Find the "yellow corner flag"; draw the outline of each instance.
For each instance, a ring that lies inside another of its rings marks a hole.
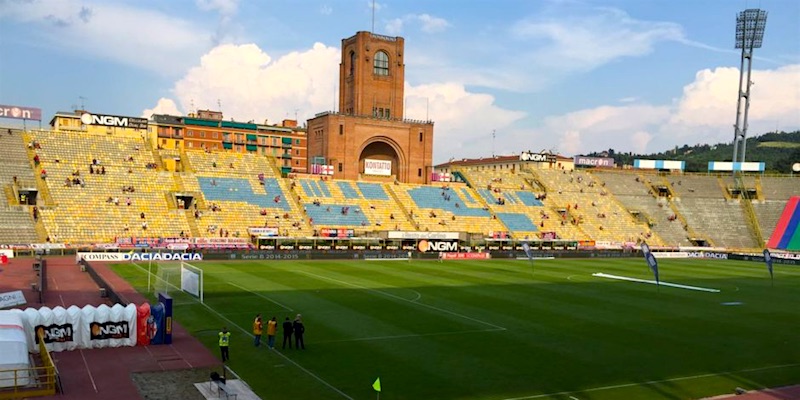
[[[378,377],[372,386],[375,391],[380,392],[381,392],[381,387],[380,378]]]

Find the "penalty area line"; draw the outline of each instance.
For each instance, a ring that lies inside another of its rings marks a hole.
[[[613,275],[602,273],[593,273],[592,276],[606,278],[640,283],[653,284],[658,284],[661,286],[665,286],[678,288],[683,289],[699,291],[714,293],[719,293],[721,290],[710,288],[706,288],[680,284],[665,282],[657,282],[653,280],[647,280],[635,278]]]
[[[800,363],[776,365],[763,367],[721,372],[717,373],[711,373],[680,377],[658,380],[654,380],[636,383],[614,385],[584,389],[578,389],[570,391],[565,391],[535,395],[521,397],[507,398],[502,400],[526,400],[559,396],[617,389],[639,386],[649,386],[664,383],[706,378],[719,376],[723,376],[740,373],[764,371],[774,369],[791,368],[800,366]]]

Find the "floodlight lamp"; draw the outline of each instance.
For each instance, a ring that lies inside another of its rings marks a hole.
[[[736,41],[735,48],[744,48],[746,49],[761,48],[766,24],[767,14],[766,10],[756,9],[748,9],[737,14],[736,33]]]

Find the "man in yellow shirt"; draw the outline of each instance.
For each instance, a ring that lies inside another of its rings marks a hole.
[[[259,348],[263,329],[263,324],[261,315],[260,313],[256,315],[253,325],[254,345]]]
[[[274,348],[275,339],[277,328],[277,322],[276,317],[273,316],[268,322],[267,330],[268,340],[268,345],[270,349]]]
[[[223,363],[229,360],[229,349],[230,337],[231,333],[227,329],[227,327],[223,327],[221,332],[218,333],[219,339],[219,345],[221,353]]]

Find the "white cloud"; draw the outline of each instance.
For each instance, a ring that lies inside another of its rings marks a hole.
[[[231,118],[241,121],[269,119],[272,124],[286,118],[294,119],[296,111],[299,120],[304,121],[319,112],[333,109],[334,89],[338,84],[340,49],[317,43],[311,49],[290,53],[275,59],[255,45],[221,45],[210,51],[174,85],[172,92],[181,108],[188,113],[194,111],[191,107],[216,109],[219,100],[226,119]],[[411,119],[432,119],[435,123],[435,160],[441,161],[452,156],[477,156],[483,154],[483,150],[491,145],[490,133],[493,129],[502,130],[524,116],[522,112],[503,109],[495,104],[493,95],[469,93],[462,84],[454,83],[442,83],[413,86],[407,83],[405,90],[406,100],[405,117]],[[176,111],[178,107],[170,99],[160,99],[157,105],[143,113]]]
[[[150,118],[154,114],[164,114],[176,116],[185,115],[178,108],[175,102],[171,99],[161,97],[157,102],[156,106],[151,109],[145,109],[142,113],[142,118]]]
[[[325,15],[331,15],[333,12],[333,8],[330,6],[326,4],[321,6],[320,5],[319,12],[320,14]]]
[[[391,35],[399,35],[407,25],[419,25],[421,31],[428,33],[437,33],[445,30],[452,25],[446,20],[442,18],[432,16],[428,14],[409,14],[399,18],[395,18],[390,20],[386,23],[384,28],[387,33]]]
[[[680,25],[673,23],[635,20],[623,11],[609,8],[597,9],[590,15],[555,18],[531,18],[520,21],[512,26],[511,33],[524,41],[534,44],[543,40],[545,44],[537,49],[539,64],[548,65],[577,70],[588,70],[620,57],[639,56],[650,53],[658,42],[668,40],[678,40],[684,37],[683,31]]]
[[[201,58],[200,64],[192,68],[175,84],[173,92],[183,109],[190,111],[192,103],[198,108],[217,109],[219,100],[226,118],[233,118],[240,121],[255,120],[259,122],[266,118],[273,122],[288,118],[293,119],[297,109],[297,116],[302,121],[321,111],[332,109],[334,87],[338,82],[338,64],[341,52],[337,49],[317,43],[310,50],[289,53],[275,60],[254,44],[238,45],[222,45],[213,49]]]
[[[157,11],[141,9],[121,3],[93,1],[63,0],[42,0],[26,2],[11,2],[0,8],[0,22],[7,19],[36,26],[35,33],[42,36],[44,43],[70,53],[97,57],[162,73],[173,74],[182,72],[190,61],[198,58],[209,45],[211,34],[178,17]]]
[[[409,60],[424,61],[430,62],[424,70],[414,73],[429,81],[443,81],[456,80],[466,84],[519,92],[538,91],[571,76],[585,73],[623,58],[641,57],[653,52],[661,42],[686,42],[684,30],[678,23],[639,20],[618,9],[591,7],[580,4],[555,5],[557,12],[548,11],[525,17],[511,16],[507,27],[492,28],[487,35],[472,35],[468,42],[443,45],[437,42],[414,44],[421,54],[440,54],[437,58],[424,59],[409,53]],[[418,15],[402,19],[406,26],[412,21],[420,22]],[[389,28],[397,30],[405,28],[395,20]],[[500,35],[505,36],[504,41],[495,39]]]
[[[406,84],[406,118],[424,120],[428,118],[435,122],[434,151],[434,158],[437,163],[452,158],[488,156],[492,145],[491,131],[495,130],[499,132],[498,137],[503,137],[502,131],[525,116],[524,112],[504,109],[495,104],[495,98],[488,94],[469,93],[461,83],[439,83],[414,86]],[[497,149],[502,148],[500,139],[496,141]]]
[[[219,14],[218,24],[215,33],[212,38],[212,42],[216,45],[226,42],[232,42],[234,35],[232,32],[236,30],[233,21],[233,19],[238,10],[238,0],[195,0],[198,8],[204,11],[213,11]]]
[[[672,104],[654,105],[632,103],[620,106],[601,106],[545,118],[541,127],[534,129],[519,129],[514,132],[512,143],[520,143],[526,140],[537,144],[534,149],[557,147],[563,154],[570,155],[613,148],[617,151],[643,153],[664,151],[677,145],[705,143],[713,144],[732,141],[739,73],[734,67],[699,71],[692,82],[685,85],[682,96]],[[752,87],[749,120],[749,136],[759,135],[775,129],[776,125],[785,130],[800,129],[800,63],[771,70],[753,70],[752,79],[756,84]]]

